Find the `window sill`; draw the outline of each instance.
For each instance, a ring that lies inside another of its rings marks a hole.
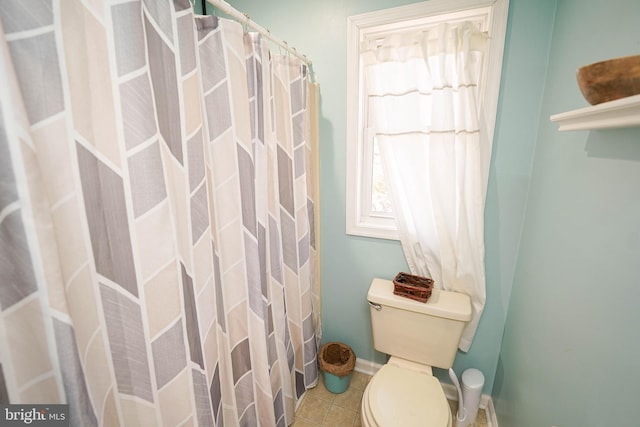
[[[351,224],[347,224],[346,233],[348,235],[376,238],[391,240],[400,240],[397,230],[398,229],[386,227],[383,225],[375,223],[355,222]]]

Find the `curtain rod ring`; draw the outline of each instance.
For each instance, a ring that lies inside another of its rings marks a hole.
[[[244,27],[244,31],[245,33],[248,32],[249,23],[250,21],[250,17],[247,13],[243,13],[243,14],[245,18]]]

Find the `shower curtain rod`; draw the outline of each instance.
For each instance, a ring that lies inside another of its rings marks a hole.
[[[248,14],[240,12],[223,0],[206,0],[211,5],[234,18],[236,20],[250,27],[258,32],[275,44],[286,50],[290,54],[298,58],[310,67],[312,66],[312,61],[306,57],[306,55],[298,53],[294,47],[290,47],[287,42],[276,37],[271,34],[270,30],[263,27],[251,20]]]

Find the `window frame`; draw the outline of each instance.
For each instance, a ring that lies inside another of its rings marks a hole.
[[[377,214],[371,210],[371,199],[373,156],[373,135],[366,135],[365,123],[366,111],[359,47],[360,42],[368,36],[379,36],[391,32],[407,30],[418,25],[433,25],[445,21],[480,20],[490,35],[490,45],[486,55],[481,86],[481,107],[488,127],[487,136],[493,140],[498,101],[508,14],[508,0],[432,0],[394,8],[381,10],[348,17],[347,52],[347,114],[346,233],[350,235],[399,240],[394,217]]]

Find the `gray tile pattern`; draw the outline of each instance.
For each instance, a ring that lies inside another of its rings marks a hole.
[[[25,105],[30,123],[34,124],[64,110],[64,105],[61,76],[55,40],[55,35],[52,31],[29,38],[16,40],[9,42],[9,48],[15,67],[21,71],[16,74],[22,95],[25,99]],[[42,59],[39,61],[32,61],[34,57]]]
[[[213,139],[219,136],[228,129],[232,125],[229,98],[226,85],[222,84],[214,89],[212,92],[205,96],[205,105],[207,113],[207,119],[209,127],[210,138]]]
[[[153,403],[153,398],[146,346],[145,347],[146,338],[144,332],[140,307],[134,302],[119,292],[101,283],[100,289],[104,314],[109,338],[109,344],[119,392],[135,396]]]
[[[198,426],[213,426],[214,424],[211,402],[210,401],[210,394],[208,390],[206,376],[197,369],[193,369],[192,373],[194,392],[194,397],[196,409]]]
[[[5,380],[3,368],[2,364],[0,364],[0,403],[1,405],[5,405],[9,404],[9,397],[7,388]]]
[[[2,107],[0,104],[0,212],[2,211],[10,204],[19,200],[16,184],[16,179],[14,169],[11,160],[11,154],[9,148],[9,143],[4,125],[5,121],[3,115]]]
[[[282,208],[281,211],[281,235],[283,258],[285,264],[292,270],[296,272],[298,271],[298,247],[297,245],[295,223]]]
[[[122,113],[124,133],[127,149],[130,149],[148,140],[157,133],[157,125],[155,117],[152,93],[148,75],[146,72],[138,76],[121,84],[120,89]]]
[[[78,161],[80,172],[83,176],[82,185],[85,209],[97,272],[121,286],[134,296],[138,297],[138,291],[129,230],[129,226],[122,178],[85,148],[78,142],[77,147]]]
[[[202,130],[200,129],[196,134],[191,137],[187,143],[188,166],[190,190],[192,192],[201,184],[205,177],[205,167],[203,145],[203,139]]]
[[[112,20],[114,28],[114,38],[117,68],[119,77],[123,75],[143,67],[146,63],[144,35],[140,23],[142,20],[142,14],[141,5],[139,1],[132,2],[115,5],[111,8]]]
[[[179,51],[181,63],[181,70],[183,76],[194,70],[196,66],[196,60],[194,40],[193,18],[188,14],[177,19],[177,25],[179,45]]]
[[[204,369],[204,364],[200,334],[197,315],[197,308],[192,278],[187,274],[185,267],[181,263],[183,296],[184,304],[184,310],[186,322],[186,328],[191,361],[197,364],[202,369]]]
[[[37,291],[37,284],[31,261],[31,257],[28,246],[20,210],[15,210],[4,217],[0,223],[0,268],[3,274],[0,290],[0,309],[5,310],[26,297]]]
[[[87,387],[83,370],[77,350],[76,340],[72,326],[54,318],[53,324],[59,359],[66,362],[60,366],[66,393],[66,401],[69,405],[69,424],[75,426],[83,425],[82,426],[90,427],[99,425],[91,402],[87,391]]]
[[[160,133],[171,152],[181,165],[183,162],[181,121],[180,116],[180,107],[181,103],[178,92],[178,80],[174,53],[155,30],[145,15],[145,25],[147,41],[150,72]],[[155,3],[149,1],[146,3]]]
[[[3,28],[7,34],[20,31],[25,31],[53,24],[52,0],[33,0],[26,2],[23,0],[3,0],[0,4],[0,20],[2,20]]]
[[[221,420],[222,402],[222,397],[220,377],[219,366],[217,363],[214,370],[213,378],[209,389],[214,415],[215,420]]]
[[[226,78],[226,72],[224,60],[224,55],[219,54],[223,49],[220,31],[217,31],[206,39],[200,47],[201,74],[202,78],[203,92],[207,93]],[[206,37],[213,29],[212,27],[203,25],[199,30],[198,34],[200,39]],[[198,18],[205,23],[205,19],[213,20],[214,17]]]
[[[205,185],[202,185],[191,197],[191,212],[192,234],[192,243],[196,243],[198,241],[209,226],[209,211],[207,195],[207,189]]]
[[[155,142],[144,149],[129,157],[128,161],[130,180],[130,184],[133,202],[133,208],[135,216],[138,217],[154,207],[167,197],[166,187],[163,172],[162,162],[158,142]]]
[[[256,239],[257,235],[257,219],[256,214],[255,169],[253,161],[249,153],[242,147],[238,144],[237,149],[240,190],[240,194],[242,206],[242,217],[243,225]]]
[[[271,257],[269,258],[270,264],[271,277],[280,283],[283,284],[282,260],[280,254],[282,253],[281,248],[282,243],[280,239],[280,233],[277,233],[278,228],[277,221],[273,217],[269,216],[269,228],[272,234],[271,234],[269,242]]]
[[[169,0],[144,0],[145,7],[161,30],[164,36],[171,42],[173,42],[172,9],[172,2]]]
[[[254,391],[253,376],[248,374],[239,381],[235,386],[236,406],[237,413],[240,418],[240,426],[245,426],[249,427],[259,425],[256,421],[255,404],[253,397]]]
[[[213,251],[214,275],[215,281],[215,285],[214,287],[216,295],[216,308],[218,315],[217,319],[220,327],[225,334],[227,331],[226,324],[226,320],[224,298],[221,285],[220,260],[214,244]]]
[[[234,383],[238,383],[241,379],[251,368],[249,343],[247,339],[243,340],[234,347],[231,352],[231,356],[233,369],[233,375]]]
[[[293,217],[295,216],[294,207],[294,192],[293,183],[292,160],[282,148],[278,146],[277,158],[279,191],[280,205]]]
[[[186,367],[186,356],[184,344],[183,327],[182,319],[178,319],[176,323],[151,343],[156,381],[157,388],[160,389],[170,381]]]
[[[261,267],[259,261],[259,249],[257,243],[254,238],[245,232],[244,235],[244,240],[245,250],[253,255],[246,258],[246,268],[248,291],[249,307],[257,316],[263,319],[265,317],[261,285]]]

